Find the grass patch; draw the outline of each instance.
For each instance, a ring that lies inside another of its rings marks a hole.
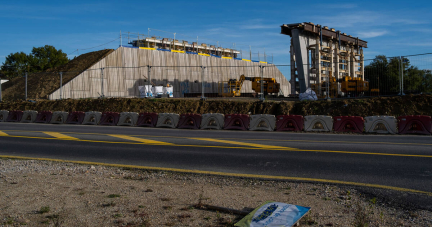
[[[111,194],[106,197],[111,198],[116,198],[121,196],[118,194]]]
[[[50,211],[50,207],[48,206],[43,206],[45,207],[41,207],[38,212],[40,214],[48,213]]]

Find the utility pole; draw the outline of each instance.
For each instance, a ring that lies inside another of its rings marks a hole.
[[[251,45],[250,47],[249,45],[250,49],[250,60],[252,60]]]
[[[28,74],[26,71],[25,76],[25,99],[27,102],[27,78]]]
[[[120,32],[120,47],[122,47],[122,38],[121,29]]]
[[[150,65],[146,66],[148,67],[148,83],[147,87],[148,91],[147,92],[147,97],[145,98],[150,98],[151,86],[150,87],[151,76],[150,78],[151,72],[151,67]]]
[[[60,72],[60,101],[62,98],[62,72]]]
[[[104,98],[104,87],[103,78],[103,74],[104,68],[101,68],[101,98]]]
[[[201,77],[202,81],[202,93],[201,100],[205,100],[205,68],[207,67],[201,66],[202,72],[202,79]]]
[[[260,67],[261,85],[260,83],[261,87],[261,95],[260,100],[264,102],[265,98],[264,95],[265,97],[264,92],[264,87],[263,72],[264,66],[260,65],[262,66],[258,66]]]

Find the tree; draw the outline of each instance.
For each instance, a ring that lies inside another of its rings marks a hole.
[[[34,47],[32,50],[31,56],[30,58],[31,66],[37,70],[35,71],[44,71],[48,69],[57,67],[62,65],[68,63],[69,60],[66,53],[62,52],[62,50],[58,50],[54,47],[49,45],[45,45],[44,47],[40,47],[38,48]]]
[[[378,82],[378,87],[380,91],[380,94],[385,95],[397,94],[400,90],[399,81],[400,83],[400,78],[399,74],[400,70],[400,62],[398,58],[388,58],[383,55],[378,55],[370,64],[365,67],[365,79],[369,81],[374,85]]]
[[[7,77],[11,78],[16,76],[17,75],[21,75],[25,72],[29,65],[29,56],[23,52],[17,52],[11,54],[7,56],[4,64],[2,65],[1,70],[3,74]]]
[[[23,52],[12,53],[6,57],[6,61],[4,63],[1,67],[1,71],[9,78],[18,77],[16,76],[22,75],[26,72],[39,72],[44,71],[48,69],[53,68],[60,66],[69,62],[67,55],[61,50],[57,50],[55,47],[48,45],[43,46],[45,47],[33,48],[31,53],[27,55]]]

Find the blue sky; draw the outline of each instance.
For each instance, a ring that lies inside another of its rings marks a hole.
[[[274,64],[289,64],[289,49],[290,37],[280,34],[280,26],[285,23],[310,22],[327,26],[367,41],[369,48],[365,49],[365,58],[372,58],[377,55],[397,56],[432,52],[432,1],[359,1],[352,3],[345,1],[255,1],[155,1],[1,1],[0,6],[0,23],[2,30],[0,46],[0,60],[1,64],[10,53],[23,51],[29,53],[33,47],[52,45],[68,54],[71,59],[77,54],[105,48],[117,48],[121,42],[117,41],[92,49],[86,49],[118,39],[120,30],[125,34],[130,32],[146,34],[151,27],[150,35],[170,37],[176,32],[176,38],[193,41],[199,36],[199,41],[215,45],[217,40],[221,46],[232,47],[235,42],[237,48],[248,52],[250,44],[255,57],[258,51],[263,55],[264,48],[268,56],[274,55]]]

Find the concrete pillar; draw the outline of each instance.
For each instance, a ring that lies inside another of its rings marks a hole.
[[[309,75],[307,75],[308,70],[307,59],[307,47],[306,43],[307,41],[306,37],[302,35],[298,29],[293,29],[292,32],[292,37],[295,55],[295,59],[297,67],[298,77],[300,88],[300,93],[302,93],[306,91],[306,89],[310,87],[309,80]]]

